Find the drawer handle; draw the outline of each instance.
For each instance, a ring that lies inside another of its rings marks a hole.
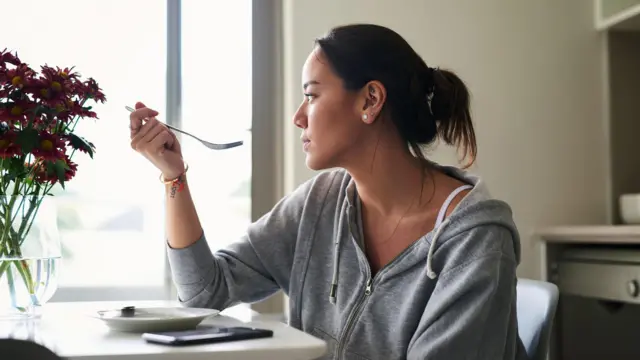
[[[630,296],[635,298],[636,297],[640,294],[640,286],[637,280],[632,280],[627,283],[627,289]]]

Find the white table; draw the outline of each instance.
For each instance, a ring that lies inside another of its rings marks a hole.
[[[48,347],[59,355],[70,360],[168,360],[263,359],[295,359],[306,360],[318,358],[326,352],[326,342],[279,322],[266,320],[248,308],[236,307],[225,310],[220,315],[206,319],[202,324],[221,325],[226,326],[233,325],[252,326],[274,330],[273,338],[256,339],[214,344],[193,345],[182,347],[174,347],[147,343],[137,334],[112,331],[98,319],[90,318],[88,314],[100,309],[110,309],[133,305],[139,307],[162,306],[180,306],[176,303],[164,301],[137,301],[135,302],[83,302],[49,303],[43,308],[43,316],[38,320],[20,321],[0,320],[0,337],[4,338],[8,337],[30,339]]]

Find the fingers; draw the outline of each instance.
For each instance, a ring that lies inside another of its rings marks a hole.
[[[172,140],[171,135],[166,131],[162,131],[149,141],[148,145],[149,151],[153,151],[158,154],[164,154],[165,150],[171,145],[167,144]]]
[[[135,135],[132,139],[132,143],[138,142],[143,139],[146,135],[152,131],[157,127],[161,125],[155,118],[153,118],[148,120],[145,124],[138,128]]]
[[[136,110],[130,113],[130,121],[131,137],[135,136],[142,126],[145,119],[153,118],[159,114],[158,112],[152,109],[145,107],[143,103],[138,102],[136,105]]]
[[[131,142],[131,147],[138,152],[154,153],[159,151],[164,152],[165,144],[168,148],[172,147],[175,141],[173,135],[164,124],[162,124],[155,119],[151,119],[142,126],[134,137]]]

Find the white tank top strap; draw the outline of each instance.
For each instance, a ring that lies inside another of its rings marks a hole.
[[[471,185],[464,185],[459,187],[452,191],[443,204],[439,211],[435,226],[435,228],[438,228],[444,220],[448,209],[451,203],[456,196],[461,192],[468,189],[472,189],[474,187]]]

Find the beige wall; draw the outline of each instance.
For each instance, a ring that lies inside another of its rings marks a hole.
[[[473,95],[473,109],[479,144],[479,159],[475,171],[486,178],[495,196],[511,203],[522,237],[522,255],[521,276],[539,278],[539,253],[532,234],[538,226],[558,224],[607,223],[608,145],[604,133],[602,90],[603,41],[594,28],[593,2],[584,0],[547,0],[525,1],[497,0],[388,0],[283,0],[285,95],[285,187],[287,192],[313,175],[304,165],[304,156],[300,149],[299,132],[291,123],[290,118],[302,98],[300,91],[300,70],[315,38],[334,25],[355,22],[371,22],[389,26],[405,36],[430,65],[452,68],[468,83]],[[456,160],[451,149],[438,148],[431,157],[446,164]]]

